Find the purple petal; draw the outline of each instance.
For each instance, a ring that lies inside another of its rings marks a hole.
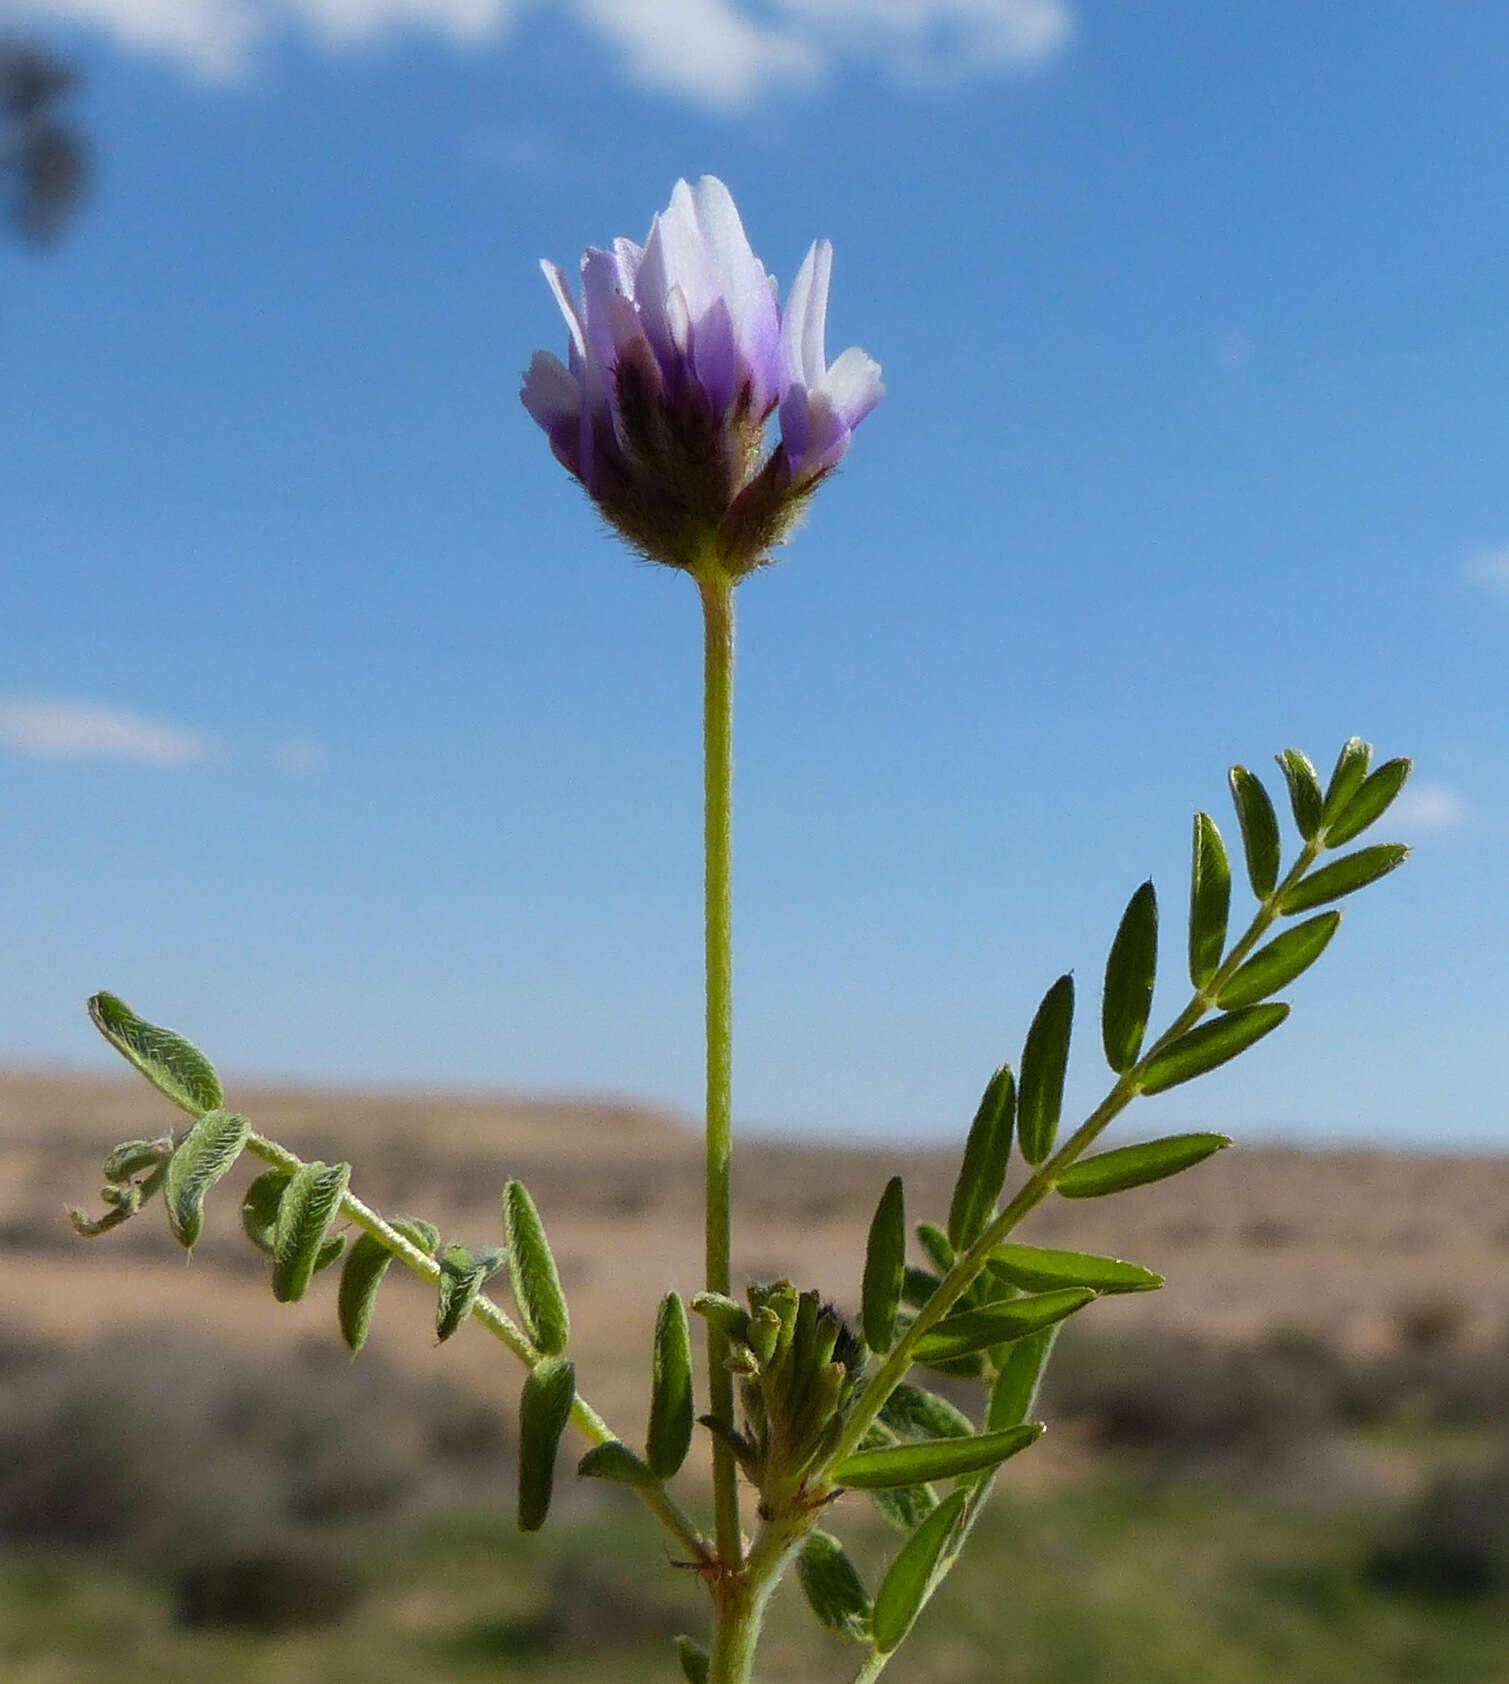
[[[545,432],[557,457],[573,474],[579,471],[578,441],[582,396],[581,382],[549,351],[536,351],[524,378],[521,399],[528,413]]]

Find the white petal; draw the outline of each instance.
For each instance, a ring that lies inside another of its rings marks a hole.
[[[832,260],[832,245],[826,240],[818,240],[810,248],[792,285],[782,326],[782,356],[786,379],[815,387],[822,379],[825,371],[824,352],[825,321]]]
[[[704,175],[692,193],[697,222],[723,298],[727,306],[736,348],[743,364],[756,378],[756,404],[761,408],[771,394],[766,385],[774,373],[773,362],[780,332],[766,272],[750,246],[733,198],[721,179]]]
[[[844,351],[827,372],[822,384],[822,392],[851,430],[878,404],[884,393],[880,365],[857,346]]]
[[[542,258],[540,265],[568,327],[575,353],[579,357],[585,357],[585,337],[582,321],[565,275],[559,266]]]

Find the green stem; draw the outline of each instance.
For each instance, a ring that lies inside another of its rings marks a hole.
[[[951,1269],[856,1400],[839,1441],[811,1482],[819,1492],[825,1471],[852,1453],[910,1367],[916,1342],[950,1311],[984,1266],[988,1255],[1052,1190],[1058,1175],[1081,1155],[1140,1092],[1139,1076],[1149,1061],[1197,1023],[1213,1007],[1221,989],[1250,954],[1277,918],[1283,894],[1304,876],[1323,848],[1323,833],[1306,844],[1289,874],[1261,904],[1246,932],[1227,954],[1215,975],[1146,1051],[1132,1069],[1122,1074],[1099,1105],[1062,1146],[1042,1164]]]
[[[734,581],[712,569],[698,577],[704,620],[705,955],[706,959],[706,1154],[705,1267],[707,1289],[727,1296],[731,1290],[731,1197],[732,915],[731,876],[732,724],[734,648]],[[731,1449],[715,1434],[712,1443],[715,1526],[718,1553],[727,1570],[736,1571],[742,1563],[736,1464]],[[709,1326],[707,1342],[711,1415],[731,1428],[734,1423],[734,1381],[726,1366],[728,1339],[719,1329]]]
[[[338,1213],[381,1244],[400,1262],[431,1284],[437,1286],[441,1272],[437,1261],[381,1217],[374,1209],[348,1191],[343,1197]],[[710,1549],[693,1524],[662,1487],[636,1488],[636,1493],[679,1545],[700,1565],[710,1562]],[[540,1355],[514,1321],[487,1295],[479,1293],[471,1313],[525,1365],[532,1367]],[[304,1166],[298,1156],[271,1139],[252,1132],[244,1150],[268,1164],[291,1175]],[[572,1406],[571,1423],[595,1446],[617,1437],[596,1411],[578,1394]]]
[[[708,1684],[749,1684],[753,1677],[753,1662],[769,1601],[815,1519],[810,1512],[790,1515],[763,1523],[740,1573],[724,1575],[713,1587],[714,1621]]]

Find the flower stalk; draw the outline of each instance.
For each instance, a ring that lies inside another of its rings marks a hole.
[[[706,1018],[705,1273],[707,1290],[727,1295],[731,1292],[732,1196],[731,1058],[732,1054],[732,730],[734,647],[734,581],[711,568],[698,579],[704,620],[704,785]],[[712,1441],[716,1544],[725,1569],[737,1570],[742,1563],[736,1464],[730,1446],[716,1433]],[[734,1384],[727,1366],[730,1344],[721,1328],[709,1327],[707,1342],[711,1415],[731,1429],[734,1424]]]

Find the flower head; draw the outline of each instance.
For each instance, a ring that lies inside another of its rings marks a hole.
[[[705,175],[694,187],[678,180],[668,208],[655,217],[644,248],[624,238],[584,254],[580,306],[558,266],[541,263],[568,326],[568,363],[536,351],[524,379],[521,398],[565,467],[578,478],[610,522],[645,556],[694,571],[716,569],[736,578],[760,565],[789,532],[813,490],[844,456],[853,430],[883,396],[879,364],[855,347],[827,366],[823,339],[833,250],[826,240],[811,246],[781,312],[774,282],[751,249],[732,197],[719,179]],[[766,424],[777,416],[780,442],[766,452]]]

